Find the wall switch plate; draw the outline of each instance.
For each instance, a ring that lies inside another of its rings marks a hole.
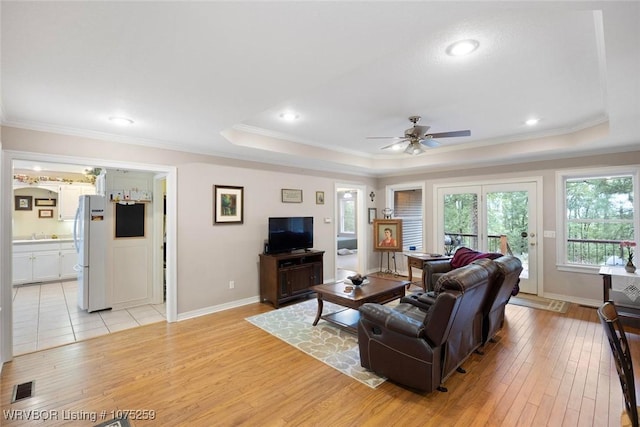
[[[555,231],[551,230],[546,230],[543,232],[543,236],[546,238],[555,238],[556,236]]]
[[[235,285],[235,281],[231,280],[233,281],[229,281],[229,289],[234,289]]]
[[[327,217],[325,218],[324,219],[324,223],[329,224],[332,222],[331,218]]]

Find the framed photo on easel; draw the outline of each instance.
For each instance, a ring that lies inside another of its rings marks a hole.
[[[375,219],[373,223],[373,233],[374,251],[385,251],[402,252],[402,219]]]

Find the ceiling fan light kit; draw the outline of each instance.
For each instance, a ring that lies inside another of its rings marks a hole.
[[[470,130],[464,130],[427,134],[431,126],[417,125],[422,117],[415,115],[409,117],[409,121],[414,124],[411,128],[404,130],[404,137],[368,137],[368,139],[395,139],[397,141],[389,145],[382,147],[382,151],[388,149],[398,151],[404,148],[404,153],[413,155],[417,155],[425,152],[424,147],[433,148],[437,147],[441,144],[433,138],[457,137],[470,136],[471,134]],[[408,145],[404,145],[408,142]]]
[[[420,143],[416,142],[411,142],[407,147],[405,150],[405,153],[413,155],[418,155],[424,153],[425,151],[422,147]]]

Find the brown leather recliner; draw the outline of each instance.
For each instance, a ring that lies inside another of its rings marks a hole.
[[[473,264],[454,270],[442,277],[438,284],[440,291],[426,310],[413,304],[401,303],[395,311],[386,307],[366,304],[360,309],[361,317],[359,324],[359,343],[362,366],[405,385],[431,392],[437,379],[441,385],[482,343],[482,309],[488,288],[489,277],[498,269],[493,263],[488,269],[479,265]],[[444,340],[428,343],[431,350],[428,364],[432,369],[427,381],[424,377],[424,372],[411,371],[414,366],[422,363],[421,352],[416,352],[416,347],[423,348],[426,344],[420,340],[431,339],[426,336],[417,335],[408,340],[399,339],[396,324],[410,323],[410,319],[428,329],[432,325],[442,325],[446,321],[448,330],[447,334],[442,336]],[[434,308],[443,295],[456,295],[457,309],[449,318],[441,317],[441,313]],[[439,376],[434,370],[436,363],[433,359],[434,349],[440,347],[442,362]],[[396,310],[412,314],[399,317]],[[420,316],[424,317],[422,323],[417,320]]]
[[[439,278],[444,274],[452,270],[453,270],[449,259],[445,259],[441,260],[435,260],[424,263],[422,274],[423,284],[423,289],[426,291],[435,291],[435,286]]]
[[[438,388],[441,383],[442,363],[444,349],[443,345],[446,341],[459,310],[462,292],[448,290],[439,294],[428,311],[424,312],[410,304],[400,304],[393,308],[387,306],[371,303],[364,304],[360,309],[360,320],[358,326],[358,340],[361,364],[365,368],[384,376],[391,380],[409,387],[428,392]]]
[[[497,266],[499,273],[494,284],[490,287],[483,312],[483,346],[488,341],[494,338],[495,334],[503,327],[504,319],[505,307],[509,300],[515,287],[519,282],[519,277],[523,269],[521,262],[517,257],[511,256],[503,256],[493,261]]]

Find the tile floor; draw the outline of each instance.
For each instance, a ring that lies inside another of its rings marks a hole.
[[[166,304],[154,305],[145,305],[132,308],[91,313],[81,310],[77,304],[77,281],[67,281],[13,287],[13,354],[18,355],[53,347],[151,323],[165,321],[166,317]]]

